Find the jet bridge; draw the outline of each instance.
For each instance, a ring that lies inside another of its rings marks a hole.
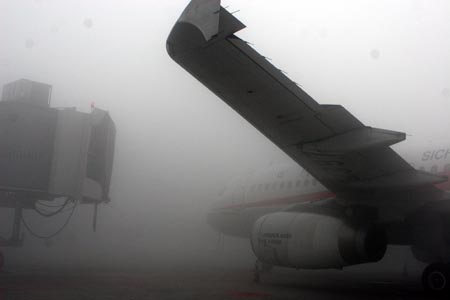
[[[4,85],[0,105],[0,208],[14,208],[15,216],[11,236],[0,241],[0,247],[21,246],[23,241],[21,231],[23,209],[37,210],[37,203],[50,206],[57,199],[66,198],[65,205],[89,204],[94,205],[96,213],[98,204],[109,202],[109,189],[114,157],[115,133],[115,125],[108,112],[95,108],[89,113],[80,112],[73,108],[55,108],[50,105],[52,86],[28,80],[22,79]],[[42,215],[52,216],[54,212]]]

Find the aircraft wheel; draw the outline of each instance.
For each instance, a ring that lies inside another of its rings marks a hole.
[[[257,262],[256,260],[253,272],[254,277],[253,278],[254,283],[260,283],[261,268],[261,264],[258,260]]]
[[[448,293],[450,289],[450,266],[446,264],[442,263],[434,263],[426,267],[423,273],[422,278],[422,283],[425,290],[435,295],[443,295]]]

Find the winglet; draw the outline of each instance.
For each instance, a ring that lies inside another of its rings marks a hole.
[[[222,7],[220,5],[220,0],[192,0],[185,9],[173,28],[167,40],[167,50],[170,56],[174,58],[182,53],[206,43],[215,38],[226,37],[246,27],[236,18]]]

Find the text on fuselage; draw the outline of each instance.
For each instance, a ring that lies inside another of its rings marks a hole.
[[[422,161],[439,160],[444,159],[445,161],[450,154],[450,149],[446,148],[448,149],[443,149],[427,151],[423,153],[422,157]]]

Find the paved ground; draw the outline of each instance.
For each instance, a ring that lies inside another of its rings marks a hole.
[[[233,270],[181,269],[179,270],[125,271],[99,271],[87,270],[81,271],[65,270],[41,271],[37,272],[25,271],[5,273],[0,275],[0,300],[89,300],[99,299],[106,300],[174,299],[340,299],[428,299],[414,279],[394,278],[390,280],[379,280],[374,275],[349,274],[341,272],[307,272],[290,270],[274,269],[272,273],[263,275],[261,284],[252,283],[252,274],[250,270]]]

